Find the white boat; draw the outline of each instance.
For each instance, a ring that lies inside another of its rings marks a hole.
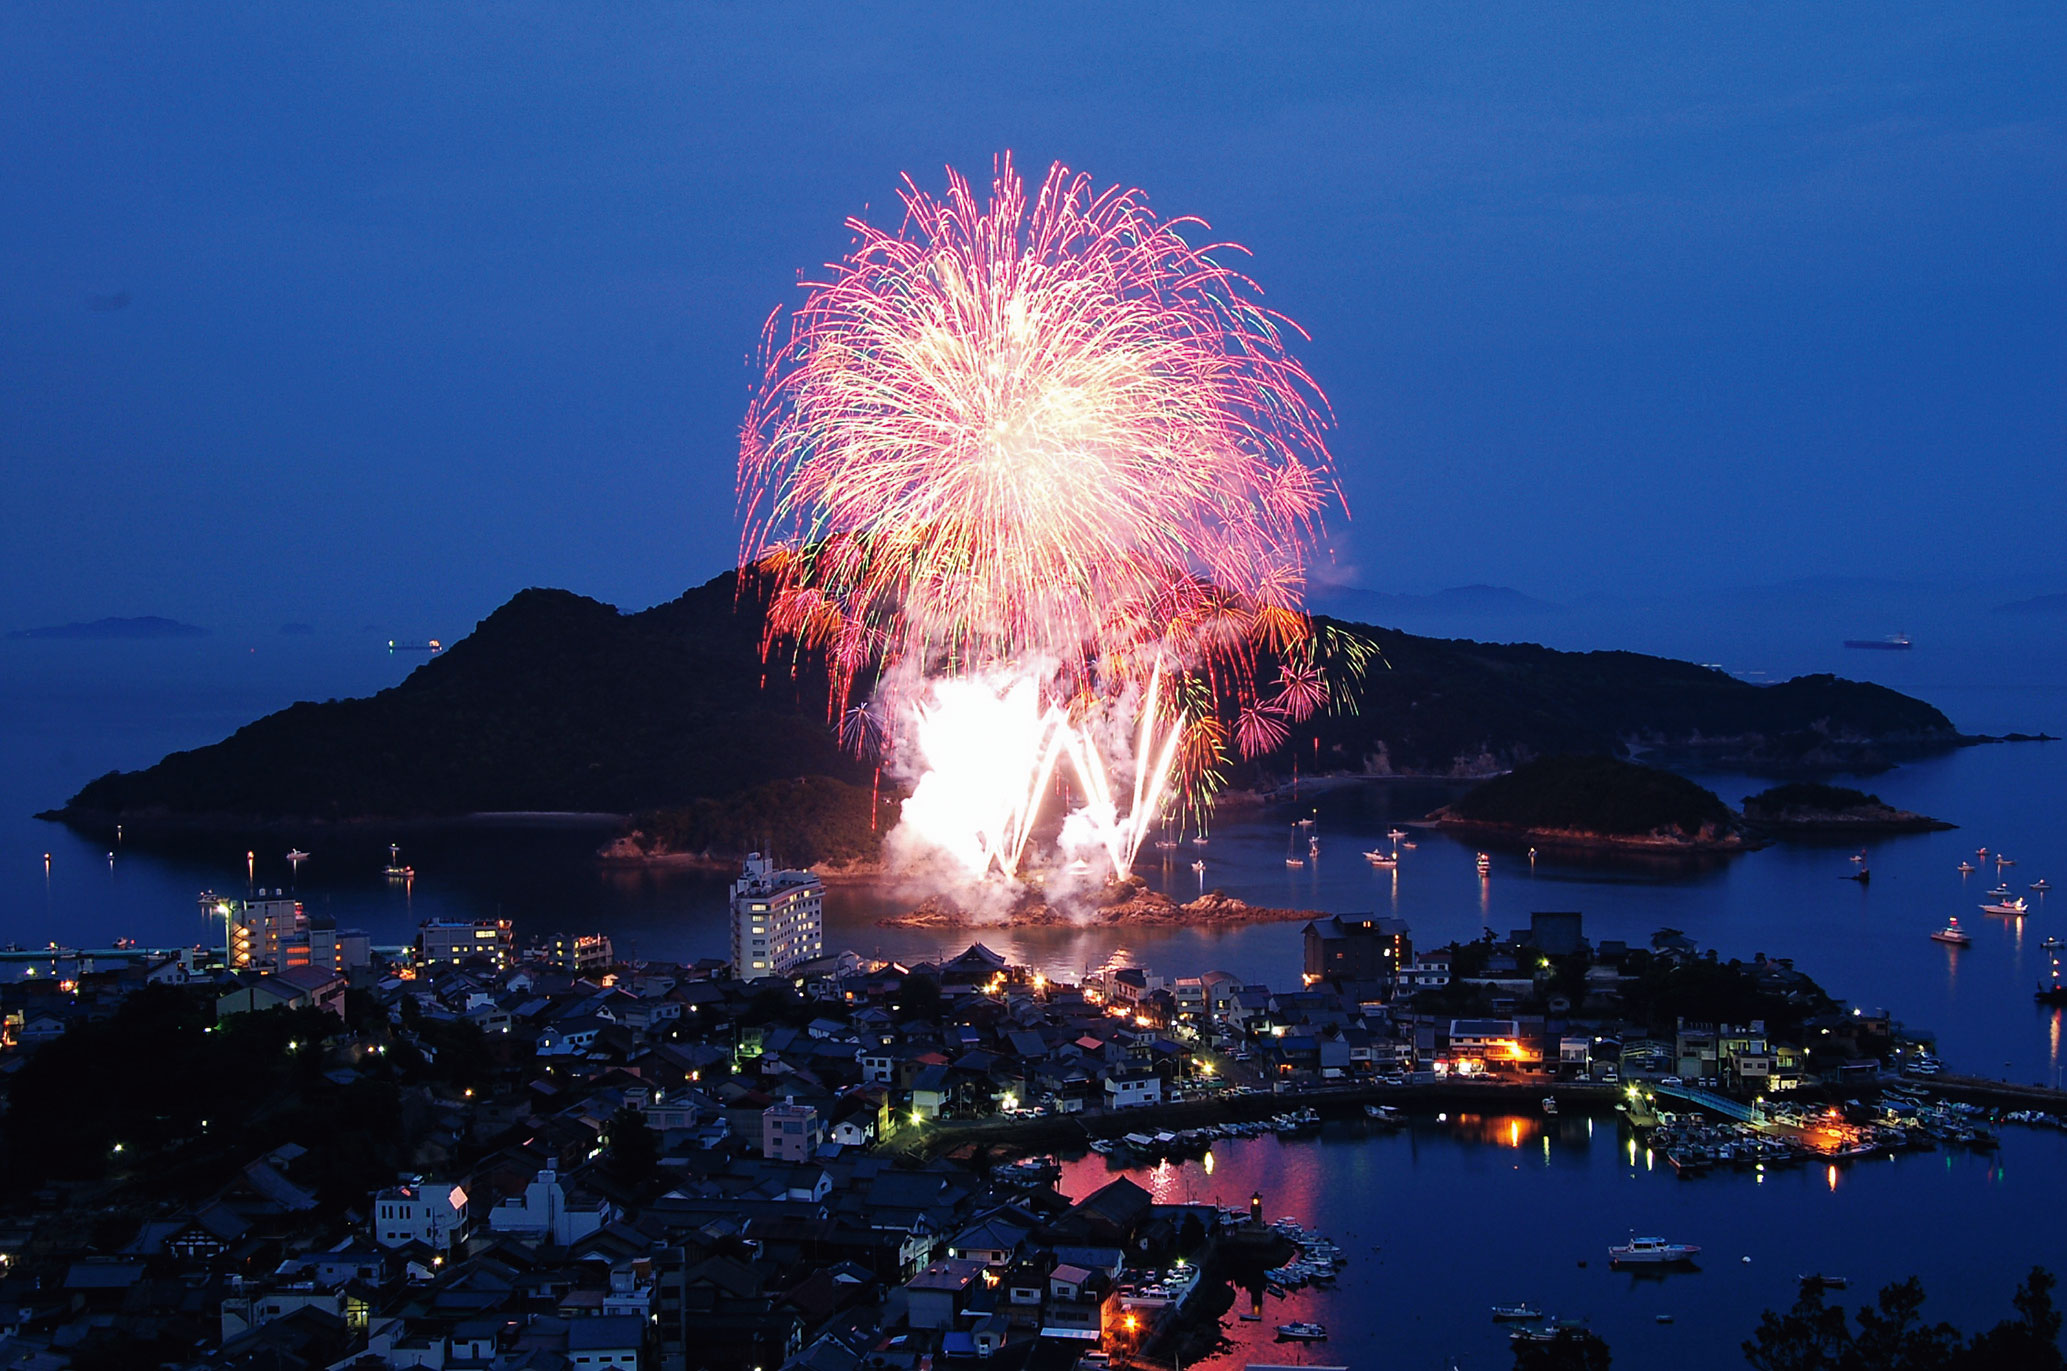
[[[1945,928],[1929,935],[1932,939],[1957,946],[1968,946],[1971,941],[1970,936],[1959,927],[1957,918],[1953,917]]]
[[[1542,1098],[1541,1105],[1544,1113],[1548,1115],[1556,1115],[1558,1111],[1558,1102],[1554,1096],[1547,1096]]]
[[[1529,1322],[1540,1320],[1543,1316],[1540,1309],[1524,1303],[1510,1306],[1493,1306],[1491,1311],[1493,1322]]]
[[[1864,864],[1867,859],[1867,855],[1863,850],[1856,854],[1852,855],[1849,859],[1853,864]]]
[[[1399,840],[1400,847],[1404,850],[1414,850],[1419,846],[1415,842],[1404,839]]]
[[[1996,887],[1992,888],[1986,893],[1992,896],[2007,897],[2012,894],[2011,888],[2006,883],[1999,883]]]
[[[292,850],[286,855],[286,859],[291,863],[296,863],[310,859],[310,854],[297,848]]]
[[[2041,949],[2048,951],[2057,951],[2067,948],[2067,943],[2057,936],[2048,936],[2041,944]]]
[[[1998,853],[1994,860],[1998,868],[2017,864],[2015,859],[2010,858],[2005,855]]]
[[[1481,851],[1476,858],[1476,868],[1481,876],[1489,874],[1491,865],[1490,854]]]
[[[1958,865],[1957,870],[1962,874],[1971,874],[1977,869],[1973,863],[1963,860]]]
[[[1697,1245],[1670,1243],[1659,1237],[1640,1237],[1632,1234],[1628,1244],[1611,1246],[1609,1250],[1611,1266],[1630,1264],[1668,1265],[1689,1263],[1702,1250]]]
[[[2021,917],[2029,912],[2027,903],[2022,897],[2011,898],[1983,904],[1979,907],[1986,913]]]
[[[1328,1336],[1325,1326],[1316,1322],[1299,1321],[1276,1326],[1279,1339],[1297,1341],[1326,1341]]]
[[[1298,855],[1296,844],[1298,833],[1299,825],[1293,824],[1291,832],[1291,839],[1288,843],[1288,850],[1285,862],[1286,868],[1302,868],[1305,864],[1305,859]]]
[[[1191,869],[1196,873],[1203,874],[1207,864],[1202,860],[1196,860],[1191,865]]]
[[[413,877],[413,867],[402,865],[399,861],[399,846],[391,843],[389,847],[390,861],[384,872],[387,877],[405,879]]]
[[[2043,878],[2031,883],[2029,888],[2033,891],[2042,893],[2050,889],[2050,883]]]
[[[1386,835],[1391,840],[1396,842],[1405,839],[1408,835],[1406,831],[1395,827],[1389,830]]]
[[[1384,867],[1393,867],[1397,865],[1398,860],[1395,855],[1378,850],[1370,850],[1364,854],[1367,860],[1375,866]]]

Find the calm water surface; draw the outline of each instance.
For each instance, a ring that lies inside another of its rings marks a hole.
[[[1918,1274],[1927,1292],[1926,1316],[1973,1328],[2010,1315],[2009,1294],[2032,1265],[2067,1266],[2057,1218],[2067,1200],[2067,1134],[2009,1127],[1997,1155],[1939,1151],[1838,1167],[1808,1166],[1682,1180],[1638,1146],[1615,1115],[1542,1117],[1451,1112],[1395,1133],[1367,1133],[1360,1123],[1329,1123],[1317,1140],[1224,1140],[1204,1159],[1126,1171],[1163,1202],[1214,1201],[1241,1209],[1260,1190],[1267,1218],[1291,1216],[1333,1239],[1351,1259],[1335,1287],[1266,1297],[1262,1322],[1222,1321],[1232,1346],[1202,1365],[1238,1368],[1251,1361],[1410,1368],[1509,1368],[1505,1330],[1490,1321],[1490,1305],[1526,1302],[1563,1318],[1585,1318],[1610,1344],[1616,1367],[1742,1368],[1740,1346],[1765,1308],[1792,1305],[1801,1273],[1845,1274],[1852,1286],[1831,1298],[1857,1305],[1887,1283]],[[1697,1270],[1641,1275],[1609,1270],[1606,1249],[1634,1229],[1703,1247]],[[1122,1173],[1094,1154],[1066,1163],[1062,1190],[1079,1199]],[[1309,1351],[1275,1341],[1275,1325],[1296,1319],[1325,1323],[1331,1339]]]

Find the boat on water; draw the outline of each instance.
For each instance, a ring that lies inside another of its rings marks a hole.
[[[1382,867],[1392,867],[1397,866],[1398,856],[1375,849],[1365,852],[1365,857],[1372,865]]]
[[[412,878],[414,874],[413,867],[401,864],[399,860],[399,845],[389,844],[390,861],[384,872],[387,877],[402,879]]]
[[[1481,877],[1490,873],[1491,859],[1489,853],[1481,852],[1476,855],[1476,867]]]
[[[2038,1003],[2050,1006],[2067,1006],[2067,985],[2057,979],[2049,986],[2041,984],[2034,997]]]
[[[1278,1337],[1283,1340],[1298,1341],[1326,1341],[1328,1336],[1325,1325],[1315,1322],[1299,1321],[1278,1325],[1276,1331]]]
[[[2057,936],[2048,936],[2040,945],[2045,951],[2057,951],[2067,948],[2067,943]]]
[[[1957,946],[1968,946],[1971,941],[1970,936],[1959,927],[1957,918],[1953,916],[1945,928],[1930,934],[1931,939]]]
[[[1202,847],[1208,845],[1209,841],[1208,837],[1204,834],[1200,834],[1195,836],[1190,840],[1193,845]]]
[[[1989,853],[1989,849],[1983,846],[1976,849],[1976,856],[1984,860],[1986,859]]]
[[[1556,1115],[1558,1111],[1558,1103],[1555,1096],[1547,1096],[1542,1098],[1541,1103],[1542,1110],[1547,1115]]]
[[[1843,876],[1842,879],[1863,883],[1871,883],[1871,873],[1869,868],[1862,866],[1856,871]]]
[[[1610,1246],[1609,1253],[1611,1266],[1632,1265],[1666,1265],[1689,1264],[1702,1251],[1698,1245],[1671,1243],[1657,1236],[1641,1237],[1632,1234],[1627,1244]]]
[[[286,855],[286,859],[291,863],[296,863],[310,859],[310,854],[297,848],[289,851]]]
[[[2007,882],[2003,882],[1992,888],[1987,892],[1990,896],[2007,897],[2013,893]]]
[[[1867,860],[1867,853],[1863,851],[1852,855],[1849,859],[1853,864],[1864,864]]]
[[[1203,874],[1206,868],[1206,863],[1202,860],[1195,860],[1191,865],[1191,869],[1196,873]]]
[[[1406,1117],[1396,1107],[1380,1104],[1367,1104],[1362,1107],[1367,1121],[1388,1126],[1400,1126],[1406,1123]]]
[[[2032,891],[2042,893],[2051,889],[2049,882],[2042,878],[2031,883],[2029,887]]]
[[[1995,856],[1994,860],[1998,870],[2003,867],[2017,865],[2016,860],[2000,853]]]
[[[1400,847],[1404,850],[1414,850],[1419,846],[1415,842],[1404,839],[1399,840]]]
[[[1848,1278],[1841,1275],[1827,1275],[1819,1273],[1798,1276],[1798,1284],[1805,1289],[1832,1290],[1845,1290],[1848,1286]]]
[[[1525,1303],[1512,1305],[1500,1306],[1496,1305],[1491,1308],[1492,1319],[1496,1322],[1532,1322],[1543,1318],[1541,1310]]]
[[[1297,842],[1300,825],[1295,823],[1292,827],[1285,864],[1287,868],[1302,868],[1306,863],[1305,859],[1299,852]]]
[[[1958,865],[1957,870],[1962,874],[1971,874],[1977,870],[1973,863],[1962,860]]]
[[[1896,633],[1872,640],[1844,640],[1843,646],[1849,649],[1882,650],[1909,650],[1914,646],[1907,633]]]
[[[2020,917],[2028,913],[2028,904],[2021,896],[1983,904],[1979,907],[1986,913]]]

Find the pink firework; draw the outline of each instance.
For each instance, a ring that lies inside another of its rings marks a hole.
[[[1182,232],[1201,221],[1156,218],[1141,195],[1053,167],[1031,199],[1007,156],[997,163],[987,201],[956,173],[940,198],[904,181],[902,226],[894,233],[852,219],[856,246],[812,285],[784,335],[771,315],[765,376],[743,429],[739,472],[744,556],[766,573],[771,648],[785,640],[825,651],[841,697],[866,668],[907,662],[926,675],[958,675],[1038,658],[1055,664],[1065,690],[1145,683],[1159,662],[1179,671],[1206,667],[1253,699],[1253,650],[1301,641],[1309,630],[1300,606],[1304,552],[1335,493],[1324,440],[1325,400],[1284,344],[1285,321],[1259,306],[1254,285],[1222,262],[1228,245],[1192,246]]]

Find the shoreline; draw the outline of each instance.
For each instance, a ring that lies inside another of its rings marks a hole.
[[[1753,851],[1768,844],[1754,834],[1736,833],[1713,839],[1686,836],[1666,837],[1654,833],[1625,835],[1605,834],[1571,830],[1542,829],[1448,818],[1434,818],[1418,821],[1421,828],[1504,840],[1511,843],[1526,841],[1545,846],[1596,851],[1619,851],[1679,855],[1730,854]]]

